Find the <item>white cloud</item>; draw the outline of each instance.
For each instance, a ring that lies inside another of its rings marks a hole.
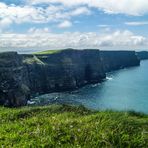
[[[148,25],[148,21],[142,21],[144,22],[140,21],[142,22],[125,22],[126,25],[133,26],[137,26]]]
[[[3,18],[5,19],[0,19],[0,33],[5,32],[6,32],[6,31],[13,22],[12,21],[10,18]]]
[[[39,29],[34,27],[32,29],[31,27],[28,31],[28,33],[37,34],[45,34],[50,33],[51,30],[50,29],[45,27],[45,28],[40,29],[39,27]]]
[[[43,49],[45,50],[47,49],[51,49],[72,48],[80,48],[78,49],[86,48],[90,48],[111,49],[116,49],[114,50],[124,49],[128,50],[131,49],[135,50],[136,49],[146,47],[148,46],[148,39],[142,36],[138,36],[127,30],[122,31],[118,30],[117,31],[99,34],[92,32],[83,33],[79,32],[69,32],[65,33],[57,34],[50,32],[50,30],[46,28],[42,29],[38,29],[32,28],[25,34],[21,34],[9,33],[5,34],[1,33],[0,36],[0,49],[18,49],[22,49],[22,52],[29,51],[27,50],[35,51]]]
[[[11,20],[13,22],[18,23],[29,22],[27,23],[31,22],[38,23],[42,22],[46,22],[46,18],[43,14],[43,9],[41,8],[37,8],[30,6],[21,6],[9,5],[9,6],[3,3],[0,3],[0,20],[3,21],[7,18],[7,20]]]
[[[52,4],[46,7],[27,5],[22,6],[10,5],[6,5],[5,3],[1,3],[0,1],[0,27],[7,26],[7,27],[13,23],[21,24],[22,23],[39,23],[60,22],[71,18],[72,17],[80,15],[86,15],[90,14],[90,10],[86,7],[68,8],[63,7],[65,6],[57,5],[52,5]],[[70,23],[69,24],[70,26]]]
[[[10,26],[8,25],[12,24],[12,20],[8,18],[2,18],[4,19],[0,20],[0,27],[4,28]]]
[[[109,27],[109,25],[103,24],[99,25],[97,25],[98,27],[103,28]]]
[[[72,26],[72,23],[70,21],[66,20],[65,21],[59,24],[58,27],[61,28],[68,28]]]
[[[94,7],[102,10],[107,13],[116,13],[114,14],[120,13],[130,15],[140,15],[147,14],[148,12],[148,1],[146,0],[31,0],[28,1],[33,4],[46,3],[48,4],[53,3],[60,3],[67,7],[71,7],[75,6],[86,5],[90,7]]]
[[[83,14],[87,15],[91,14],[90,10],[88,8],[84,7],[80,7],[71,12],[72,17],[73,16],[77,16]]]

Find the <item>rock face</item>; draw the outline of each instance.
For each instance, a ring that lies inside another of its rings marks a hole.
[[[136,53],[138,57],[140,60],[144,60],[148,59],[148,51],[140,51],[142,52],[138,52]]]
[[[87,84],[97,83],[102,81],[106,77],[105,73],[110,71],[115,70],[126,67],[139,65],[140,62],[134,52],[126,51],[128,52],[120,52],[122,51],[116,52],[102,51],[90,49],[91,50],[76,50],[68,49],[70,50],[65,50],[55,53],[51,54],[31,55],[19,55],[15,52],[0,53],[0,105],[11,106],[11,107],[18,106],[26,105],[27,101],[30,97],[32,95],[42,94],[59,91],[63,91],[72,90],[78,88]]]
[[[29,87],[33,93],[33,94],[38,93],[47,93],[55,91],[61,91],[72,90],[90,83],[96,83],[101,82],[101,80],[105,78],[105,72],[103,71],[102,64],[100,60],[100,54],[99,50],[74,50],[70,49],[72,50],[67,50],[57,53],[53,54],[41,55],[36,55],[24,56],[24,62],[27,68],[29,81],[30,82]]]
[[[137,57],[135,51],[100,51],[100,55],[102,63],[103,63],[104,71],[107,72],[108,72],[120,69],[127,67],[135,66],[139,66],[140,65],[140,61]]]
[[[21,57],[15,52],[9,52],[7,53],[1,53],[0,56],[0,105],[11,106],[17,106],[26,105],[26,100],[29,93],[29,89],[26,84],[25,82],[27,79],[25,75],[26,71],[24,66],[23,65]]]

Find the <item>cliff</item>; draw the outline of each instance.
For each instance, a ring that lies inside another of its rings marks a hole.
[[[71,49],[67,50],[64,50],[50,54],[46,53],[42,54],[23,55],[19,55],[15,52],[0,53],[0,105],[11,106],[19,106],[26,105],[28,99],[33,95],[43,94],[58,91],[62,91],[73,90],[77,88],[81,87],[87,84],[97,83],[102,81],[106,77],[105,73],[110,71],[115,70],[126,67],[135,66],[139,65],[140,62],[134,52],[128,51],[102,51],[90,49],[91,50],[76,50]]]
[[[104,69],[105,72],[108,72],[124,68],[129,67],[135,66],[139,66],[140,65],[140,61],[137,57],[135,51],[100,51],[100,55],[101,59]]]
[[[0,105],[11,106],[13,106],[26,105],[26,101],[28,97],[29,93],[29,89],[26,83],[28,79],[26,76],[27,71],[23,65],[21,56],[20,56],[15,52],[8,52],[6,53],[1,53],[0,56]]]
[[[137,55],[140,60],[144,60],[148,59],[148,51],[142,51],[140,52],[136,52]]]
[[[72,50],[64,50],[60,52],[51,54],[24,55],[23,58],[23,62],[27,68],[28,72],[29,83],[29,87],[33,93],[33,94],[38,93],[47,93],[55,91],[61,91],[72,90],[85,85],[88,84],[101,82],[105,77],[105,74],[103,70],[101,61],[100,60],[100,54],[99,50],[74,50],[70,49]]]

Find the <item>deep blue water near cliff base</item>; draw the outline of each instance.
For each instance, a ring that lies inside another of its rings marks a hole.
[[[57,103],[80,104],[92,109],[103,110],[109,109],[114,110],[127,111],[131,110],[139,112],[147,113],[148,115],[148,60],[146,60],[141,62],[141,66],[124,69],[107,74],[107,80],[100,84],[93,85],[87,86],[76,91],[63,93],[56,93],[48,94],[41,96],[38,97],[38,104],[42,105],[46,104],[55,103]]]

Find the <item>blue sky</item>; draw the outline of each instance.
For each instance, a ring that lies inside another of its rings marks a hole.
[[[145,0],[120,0],[122,1],[114,0],[69,0],[71,1],[65,0],[0,0],[0,51],[9,50],[15,50],[21,52],[33,52],[39,50],[55,49],[68,48],[76,48],[80,49],[87,48],[96,48],[106,50],[142,50],[147,49],[148,43],[148,2]]]

